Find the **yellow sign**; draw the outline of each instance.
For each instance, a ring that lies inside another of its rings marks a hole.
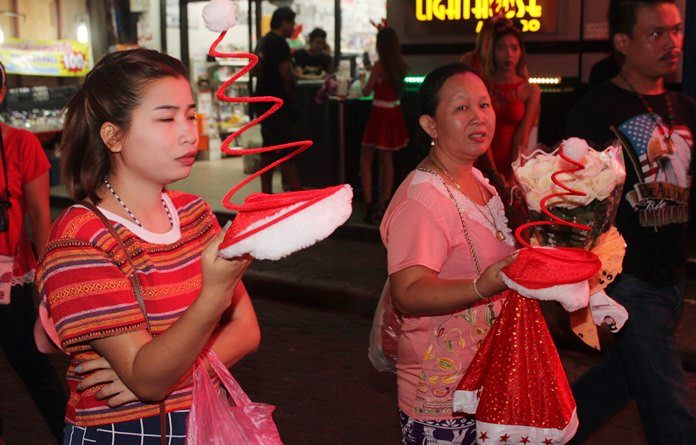
[[[415,15],[417,20],[423,22],[440,21],[444,22],[477,20],[476,32],[479,32],[484,21],[496,15],[500,14],[509,19],[515,19],[520,22],[523,32],[538,32],[541,28],[541,19],[543,15],[542,5],[537,4],[537,0],[415,0]]]
[[[92,67],[91,51],[88,45],[72,40],[31,40],[8,38],[0,46],[0,60],[5,66],[7,73],[12,74],[61,77],[68,77],[85,76]]]

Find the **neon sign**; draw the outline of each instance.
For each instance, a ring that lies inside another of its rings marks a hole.
[[[538,32],[541,28],[541,19],[543,15],[542,5],[537,4],[537,0],[415,0],[415,18],[421,22],[429,22],[440,21],[445,22],[477,20],[476,32],[480,31],[484,21],[501,13],[505,18],[518,20],[522,27],[522,32]]]

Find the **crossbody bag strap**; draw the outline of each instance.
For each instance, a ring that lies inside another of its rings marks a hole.
[[[475,250],[474,244],[463,216],[462,212],[452,191],[445,181],[437,172],[423,167],[419,167],[418,170],[436,175],[442,182],[452,201],[459,216],[464,236],[467,243],[472,261],[478,278],[482,275],[482,271],[478,257]]]
[[[142,293],[142,288],[136,273],[136,269],[131,257],[124,243],[113,226],[113,225],[98,207],[88,202],[83,202],[80,204],[87,208],[95,214],[101,221],[118,244],[122,251],[124,252],[126,260],[130,267],[131,272],[128,276],[131,282],[136,299],[141,310],[145,318],[147,329],[150,335],[154,336],[144,302],[144,299]]]
[[[110,221],[97,206],[89,202],[80,203],[95,214],[101,221],[116,241],[124,253],[126,260],[130,266],[131,271],[128,277],[131,282],[135,297],[144,316],[148,332],[154,339],[154,336],[148,315],[145,306],[140,282],[137,276],[136,269],[132,259],[124,243]],[[166,445],[166,418],[165,401],[160,401],[160,427],[161,445]]]

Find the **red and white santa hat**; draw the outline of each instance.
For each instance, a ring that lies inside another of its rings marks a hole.
[[[485,445],[496,444],[564,444],[574,436],[578,426],[575,402],[559,357],[545,323],[538,301],[523,297],[514,291],[508,291],[505,307],[485,339],[454,393],[453,411],[474,414],[476,418],[477,443]]]
[[[536,248],[524,248],[518,251],[516,260],[501,272],[501,277],[508,287],[515,290],[524,296],[540,300],[552,300],[560,302],[566,311],[571,312],[587,306],[589,301],[589,285],[587,280],[598,272],[601,267],[601,262],[595,254],[587,250],[572,248],[552,248],[538,247]]]
[[[272,195],[259,193],[249,195],[240,207],[219,248],[219,254],[226,258],[233,258],[248,254],[257,259],[277,260],[301,249],[308,247],[330,235],[335,229],[346,221],[351,213],[352,188],[348,185],[344,184],[326,188],[276,194]]]
[[[310,147],[312,141],[295,141],[272,146],[234,151],[229,150],[229,144],[250,127],[261,122],[282,106],[282,99],[271,97],[231,97],[226,94],[227,88],[237,79],[251,70],[258,60],[256,56],[247,52],[233,53],[221,52],[218,48],[228,29],[236,24],[236,7],[231,0],[212,0],[203,10],[203,20],[209,30],[221,33],[210,48],[209,54],[215,57],[244,59],[249,62],[219,87],[217,94],[218,100],[234,103],[266,102],[273,105],[267,112],[257,117],[229,136],[222,142],[222,151],[239,155],[248,155],[288,149],[295,151],[275,161],[241,181],[228,192],[222,202],[225,207],[238,213],[226,232],[225,237],[219,248],[219,255],[226,258],[233,258],[249,255],[257,259],[277,260],[328,237],[335,229],[347,220],[351,212],[352,188],[346,184],[324,188],[275,194],[255,193],[247,197],[241,205],[231,204],[231,197],[252,180]]]

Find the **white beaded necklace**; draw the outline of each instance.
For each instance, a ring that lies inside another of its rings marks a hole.
[[[143,228],[143,224],[139,220],[127,206],[123,200],[113,188],[108,179],[108,175],[104,177],[104,182],[107,188],[131,218],[139,227]],[[167,206],[163,196],[160,198],[162,206],[166,212],[170,224],[170,228],[174,226],[173,218],[168,206]]]

